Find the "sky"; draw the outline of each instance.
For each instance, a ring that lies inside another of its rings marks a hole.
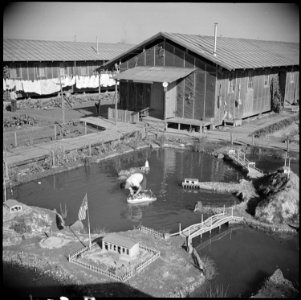
[[[217,35],[227,37],[282,41],[299,43],[299,8],[297,4],[291,3],[237,3],[231,2],[227,3],[169,2],[62,2],[14,2],[3,7],[3,38],[9,38],[62,41],[95,42],[97,37],[99,42],[110,43],[122,42],[132,44],[140,43],[161,31],[166,32],[207,35],[214,35],[214,22],[218,23]]]

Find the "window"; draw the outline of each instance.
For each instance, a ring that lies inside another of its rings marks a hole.
[[[10,78],[12,79],[21,78],[22,76],[21,72],[21,68],[20,65],[12,65],[9,69]]]
[[[89,74],[89,67],[86,63],[82,62],[83,63],[79,63],[79,67],[80,69],[79,73],[81,73],[78,75],[84,76],[88,76]]]
[[[60,76],[67,76],[68,74],[67,70],[67,66],[63,65],[65,64],[60,64],[59,73]]]
[[[37,66],[36,69],[36,73],[38,78],[45,78],[46,76],[46,69],[44,64],[41,64]]]
[[[234,93],[235,91],[236,82],[236,78],[235,78],[234,74],[231,74],[229,78],[228,93]]]
[[[248,76],[248,86],[247,84],[248,89],[253,89],[253,78],[252,73],[253,72],[249,71]]]
[[[264,76],[264,87],[268,87],[269,85],[269,74],[266,73]]]

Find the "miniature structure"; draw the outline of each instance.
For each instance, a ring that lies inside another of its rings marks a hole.
[[[185,178],[183,182],[182,183],[182,187],[185,188],[200,188],[200,183],[198,179],[194,178]]]
[[[247,159],[245,153],[241,151],[237,151],[237,153],[234,149],[230,149],[226,155],[225,153],[225,159],[228,159],[248,172],[248,176],[251,178],[256,178],[261,177],[265,174],[255,166],[255,162],[252,162]]]
[[[10,213],[12,213],[22,211],[23,207],[17,201],[13,199],[10,199],[6,201],[5,200],[4,204],[7,208],[8,207]]]
[[[127,256],[131,258],[132,258],[136,257],[139,253],[139,242],[134,242],[134,241],[130,239],[115,233],[113,233],[104,237],[102,241],[102,249],[105,250],[118,253],[119,254]]]
[[[127,199],[127,202],[131,204],[135,204],[149,202],[156,201],[157,199],[157,198],[153,193],[151,190],[143,190],[145,191],[141,191],[138,195],[131,196],[133,195],[129,195]]]

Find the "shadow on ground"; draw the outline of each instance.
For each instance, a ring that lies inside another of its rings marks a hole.
[[[62,296],[73,298],[82,299],[86,296],[95,297],[99,298],[102,297],[151,297],[151,296],[138,290],[138,289],[133,288],[125,283],[115,282],[117,283],[103,283],[90,285],[80,286],[74,286],[70,285],[66,286],[57,285],[45,286],[23,286],[19,281],[15,282],[12,278],[4,283],[2,290],[7,299],[15,299],[21,297],[25,299],[36,299],[53,297],[58,298]]]

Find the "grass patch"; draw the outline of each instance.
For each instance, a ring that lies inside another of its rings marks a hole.
[[[296,116],[296,115],[280,121],[278,122],[262,128],[253,132],[248,136],[250,136],[254,135],[254,137],[258,138],[277,131],[282,129],[290,125],[294,122],[299,120],[299,115]]]

